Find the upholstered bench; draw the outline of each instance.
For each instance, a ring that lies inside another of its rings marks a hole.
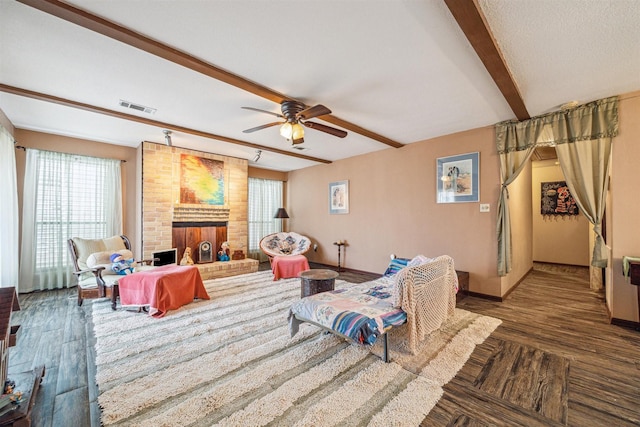
[[[414,258],[416,265],[408,265],[388,275],[374,281],[304,297],[291,306],[288,317],[291,336],[296,334],[301,323],[310,323],[325,329],[354,343],[372,345],[379,337],[383,337],[383,361],[389,362],[387,332],[394,327],[398,327],[406,323],[409,330],[408,348],[415,354],[418,342],[424,339],[426,335],[439,328],[446,319],[454,313],[458,283],[452,258],[444,255],[433,259],[420,256]]]

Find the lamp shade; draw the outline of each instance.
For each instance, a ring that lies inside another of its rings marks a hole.
[[[280,135],[287,139],[291,139],[293,132],[293,127],[291,123],[289,122],[285,122],[280,128]]]
[[[298,140],[304,138],[304,128],[298,123],[294,123],[292,126],[292,133],[291,138],[294,140]]]
[[[275,218],[281,218],[281,219],[285,218],[289,218],[289,217],[285,209],[283,208],[279,208],[276,213],[274,217]]]

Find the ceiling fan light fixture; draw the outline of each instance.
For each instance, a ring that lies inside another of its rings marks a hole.
[[[280,135],[287,139],[291,139],[291,138],[293,134],[293,127],[291,123],[289,122],[285,122],[280,128]]]
[[[294,141],[299,140],[303,140],[304,136],[304,129],[302,125],[298,123],[294,123],[292,126],[292,133],[291,137]]]

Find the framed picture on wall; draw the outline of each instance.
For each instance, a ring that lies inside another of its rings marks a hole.
[[[348,179],[343,181],[337,181],[329,184],[329,214],[349,214],[349,183]]]
[[[437,159],[437,203],[479,202],[479,153],[475,152],[459,155],[440,158]]]

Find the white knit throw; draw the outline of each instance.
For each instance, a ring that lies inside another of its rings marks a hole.
[[[396,274],[393,298],[407,314],[407,326],[409,330],[409,349],[415,355],[417,344],[433,331],[439,328],[448,317],[454,314],[458,282],[453,260],[450,256],[442,255],[425,264],[404,268]]]

